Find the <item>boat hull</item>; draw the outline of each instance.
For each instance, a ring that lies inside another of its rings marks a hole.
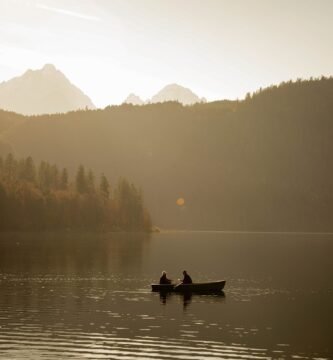
[[[201,293],[210,292],[218,292],[223,290],[226,282],[225,280],[220,280],[222,281],[210,282],[200,283],[184,284],[180,284],[175,286],[174,289],[175,292],[203,292]]]
[[[152,287],[152,291],[163,292],[170,292],[174,290],[175,285],[173,284],[152,284],[151,287]]]
[[[218,292],[222,291],[224,287],[226,282],[225,280],[220,280],[222,281],[208,282],[203,283],[181,284],[176,285],[172,284],[153,284],[151,285],[152,289],[152,291],[163,292],[188,292],[205,293],[209,293]]]

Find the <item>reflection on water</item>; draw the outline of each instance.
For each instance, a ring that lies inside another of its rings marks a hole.
[[[219,292],[210,294],[206,293],[202,294],[187,292],[183,293],[165,292],[159,292],[159,295],[161,304],[166,305],[169,300],[173,297],[177,297],[180,298],[183,304],[183,309],[186,310],[186,309],[191,303],[193,297],[197,298],[197,299],[201,298],[201,301],[207,303],[211,303],[212,299],[214,301],[221,301],[225,299],[225,295],[224,291]]]
[[[0,359],[63,359],[67,358],[112,359],[177,359],[232,358],[237,359],[332,358],[333,289],[333,240],[331,235],[187,233],[172,233],[149,236],[142,234],[68,234],[30,235],[0,234]],[[180,277],[183,268],[188,269],[193,279],[198,281],[228,279],[225,291],[220,294],[160,294],[150,292],[150,283],[155,282],[163,268],[174,278]]]

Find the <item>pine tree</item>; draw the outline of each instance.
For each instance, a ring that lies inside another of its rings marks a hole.
[[[100,182],[100,192],[102,196],[108,199],[110,194],[110,186],[108,181],[105,175],[103,174],[102,174]]]
[[[87,184],[85,172],[83,165],[80,165],[77,172],[76,179],[76,188],[77,192],[81,194],[86,193],[87,189]]]
[[[94,193],[95,191],[95,177],[92,171],[93,170],[89,170],[86,179],[86,191],[89,193]]]
[[[60,181],[59,180],[59,171],[57,166],[55,165],[51,165],[50,167],[49,165],[50,180],[51,186],[54,190],[55,189],[59,188]]]
[[[31,156],[30,156],[26,158],[24,162],[24,167],[23,178],[27,181],[34,183],[35,183],[36,179],[36,170],[35,165]]]
[[[52,182],[50,170],[50,166],[47,162],[43,161],[42,161],[39,166],[38,171],[38,181],[39,187],[43,192],[47,192],[50,190]]]
[[[60,182],[60,189],[65,190],[67,190],[68,186],[68,172],[66,168],[63,168],[61,175]]]
[[[8,154],[6,158],[4,167],[6,180],[10,182],[12,182],[16,176],[17,164],[17,163],[14,158],[14,157],[11,153],[9,154]]]

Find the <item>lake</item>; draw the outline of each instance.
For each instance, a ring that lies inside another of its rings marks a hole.
[[[0,359],[185,359],[333,359],[333,234],[228,233],[218,232],[166,232],[152,235],[119,233],[111,234],[0,234]],[[173,279],[180,278],[185,268],[194,281],[226,279],[227,283],[223,293],[216,295],[192,295],[170,294],[166,296],[151,292],[150,284],[158,280],[162,269]]]

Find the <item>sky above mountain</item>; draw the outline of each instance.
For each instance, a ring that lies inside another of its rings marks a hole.
[[[246,92],[286,80],[333,74],[333,29],[331,22],[333,15],[333,2],[329,0],[237,0],[233,1],[223,0],[143,0],[139,1],[129,0],[0,0],[0,82],[21,74],[29,68],[38,69],[46,63],[53,63],[99,107],[122,102],[131,91],[147,98],[161,89],[166,83],[180,83],[209,100],[242,98]]]

